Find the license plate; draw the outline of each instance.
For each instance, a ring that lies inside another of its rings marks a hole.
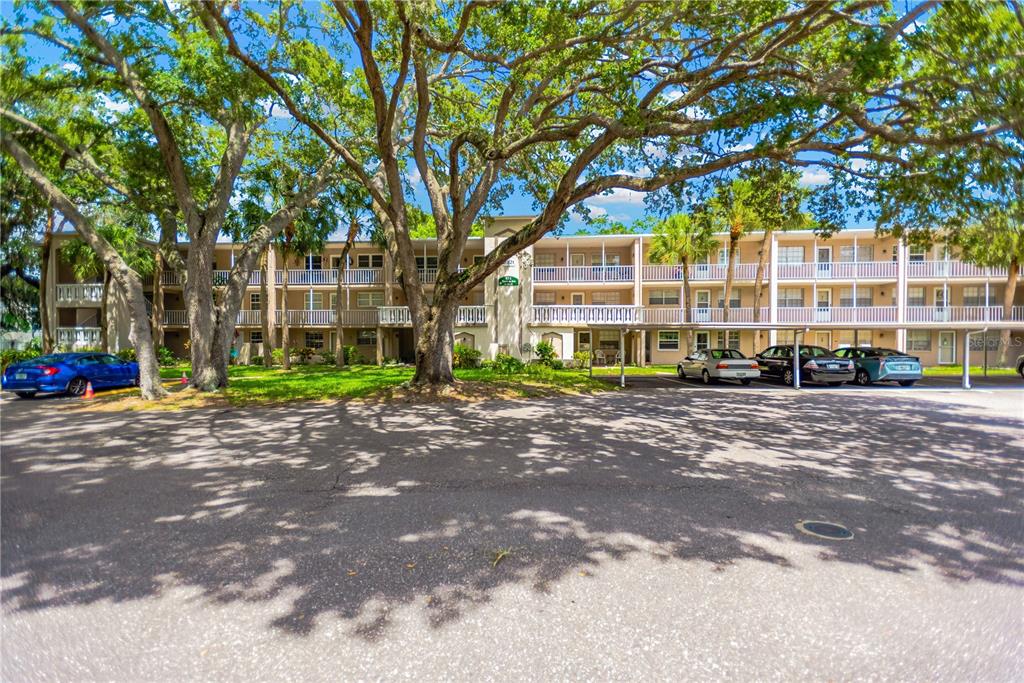
[[[734,376],[742,378],[748,376],[748,373],[744,372],[736,372]]]
[[[831,370],[839,369],[837,364],[833,364],[829,363],[831,364],[825,364],[825,368]]]
[[[16,373],[15,375],[15,379],[22,380],[27,379],[27,374],[25,373]]]
[[[893,364],[892,369],[898,371],[906,371],[910,370],[910,367],[906,365],[894,365]]]

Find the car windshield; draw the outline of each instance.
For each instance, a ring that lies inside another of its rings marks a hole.
[[[816,346],[804,346],[799,349],[802,356],[817,357],[827,357],[832,355],[831,352],[824,348]]]
[[[722,350],[714,350],[710,352],[713,359],[742,359],[746,357],[738,351],[730,349],[726,349]]]
[[[27,362],[38,364],[49,364],[65,362],[66,358],[61,355],[46,355],[31,359]]]

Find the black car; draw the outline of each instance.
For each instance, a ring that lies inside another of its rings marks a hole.
[[[845,382],[853,380],[855,376],[854,361],[836,357],[830,350],[818,346],[800,345],[800,382],[814,382],[837,386]],[[759,366],[762,377],[776,377],[785,384],[792,385],[794,380],[793,365],[793,346],[779,345],[770,347],[755,356]]]

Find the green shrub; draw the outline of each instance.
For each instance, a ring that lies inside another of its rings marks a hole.
[[[555,358],[556,354],[553,344],[548,341],[540,341],[533,350],[541,363],[549,366]]]
[[[160,346],[156,352],[158,363],[162,366],[169,366],[177,364],[178,361],[171,350],[165,346]]]
[[[480,366],[482,352],[476,349],[463,344],[457,343],[453,349],[453,366],[456,368],[475,368]]]
[[[549,364],[552,369],[556,370],[560,370],[564,369],[564,362],[559,359],[554,359]]]
[[[575,351],[573,357],[574,367],[585,369],[589,367],[591,359],[591,355],[589,351]]]
[[[499,353],[495,357],[493,365],[493,369],[498,372],[504,374],[513,374],[522,373],[525,367],[523,362],[519,359],[508,354]]]
[[[308,347],[297,348],[291,349],[291,356],[298,356],[302,362],[307,362],[313,355],[317,353],[315,349]]]
[[[272,349],[272,360],[275,365],[283,365],[284,354],[283,349],[279,348]]]
[[[365,364],[366,360],[359,351],[357,347],[353,345],[347,345],[344,347],[345,363],[348,365],[354,365]]]
[[[129,347],[119,351],[116,355],[123,361],[137,361],[136,351],[133,347]]]

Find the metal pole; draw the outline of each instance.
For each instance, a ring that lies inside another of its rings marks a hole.
[[[988,354],[987,333],[987,329],[983,334],[983,376],[987,378],[988,370]]]
[[[588,371],[591,378],[593,377],[593,370],[594,350],[595,342],[592,328],[587,328],[588,330],[590,341],[588,351]]]
[[[970,350],[969,341],[971,332],[965,331],[963,336],[962,371],[962,387],[965,391],[971,389],[970,372]]]
[[[624,344],[625,329],[620,327],[620,342],[619,346],[620,360],[620,387],[624,388],[625,384],[624,363],[625,363]]]
[[[794,355],[793,362],[793,371],[794,375],[793,380],[793,389],[800,389],[800,368],[799,343],[800,330],[794,330],[794,334],[793,351]]]

